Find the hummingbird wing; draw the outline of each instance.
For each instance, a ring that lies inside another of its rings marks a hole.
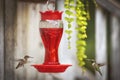
[[[101,73],[100,68],[98,71],[101,76],[102,76],[102,71]]]
[[[14,61],[23,61],[23,59],[17,59]]]
[[[25,61],[22,59],[21,59],[16,67],[16,69],[17,69],[22,66],[24,66]]]
[[[98,64],[97,63],[93,63],[93,65],[92,65],[97,72],[102,76],[102,71],[101,73],[100,68]]]
[[[102,73],[100,69],[100,66],[98,65],[101,65],[96,63],[95,67],[96,65],[96,70],[102,77]]]

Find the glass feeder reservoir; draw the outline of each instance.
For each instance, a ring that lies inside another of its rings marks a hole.
[[[63,24],[61,19],[62,15],[62,12],[57,11],[53,11],[49,10],[50,11],[40,12],[41,16],[41,18],[39,26],[40,26],[39,29],[43,44],[44,44],[45,50],[45,57],[44,62],[43,64],[39,64],[33,65],[39,72],[64,72],[66,68],[72,65],[61,64],[59,63],[58,50],[58,49],[60,42],[63,32]]]

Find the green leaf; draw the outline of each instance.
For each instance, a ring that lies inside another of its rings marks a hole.
[[[70,36],[69,35],[67,39],[69,40],[73,37]]]
[[[68,22],[70,23],[74,21],[74,18],[69,18],[69,21]]]
[[[81,5],[83,3],[79,0],[77,0],[77,4]]]
[[[71,10],[75,10],[75,6],[70,5],[69,7]]]
[[[67,34],[71,34],[72,32],[72,30],[65,30],[65,31]]]
[[[71,44],[69,39],[68,44],[68,49],[71,49]]]
[[[69,1],[65,1],[64,3],[65,5],[69,5]]]
[[[85,56],[84,54],[83,58],[87,58],[86,54]]]
[[[74,0],[70,0],[70,4],[75,4]]]
[[[67,21],[69,21],[69,18],[67,17],[63,18]]]
[[[87,24],[87,22],[85,21],[76,21],[78,25],[82,26],[86,26]]]
[[[69,23],[73,22],[74,20],[74,18],[65,17],[64,19]]]
[[[68,29],[70,29],[72,25],[69,23],[68,24]]]
[[[84,26],[82,27],[80,27],[79,30],[80,32],[85,33],[86,33],[86,28],[88,27]]]
[[[86,11],[82,11],[81,14],[86,15],[87,15]]]
[[[78,20],[76,21],[77,25],[79,25],[80,27],[81,23],[79,20]]]
[[[86,20],[88,19],[85,17],[79,16],[78,19],[81,20],[87,21]]]
[[[85,34],[79,34],[76,36],[80,39],[84,39],[87,38],[87,35]]]
[[[70,16],[70,15],[74,15],[72,11],[68,10],[66,10],[65,13]]]
[[[69,44],[68,49],[71,49],[71,46]]]
[[[86,49],[84,46],[78,46],[78,48],[77,46],[78,50],[82,51],[80,52],[83,53],[84,53]]]
[[[81,67],[82,66],[85,65],[85,64],[84,60],[83,62],[80,62]]]
[[[69,9],[69,5],[64,5],[64,8]]]
[[[82,33],[86,33],[86,31],[87,27],[85,26],[80,26],[82,27],[77,27],[76,30],[82,32]]]
[[[86,41],[82,40],[78,40],[77,42],[76,40],[76,44],[83,45],[81,46],[86,46]]]

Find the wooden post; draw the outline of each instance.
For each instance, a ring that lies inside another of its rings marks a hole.
[[[111,36],[111,49],[112,47],[111,51],[112,49],[111,54],[111,59],[110,57],[111,63],[111,71],[110,76],[111,74],[111,80],[119,80],[120,78],[120,74],[119,70],[120,66],[120,21],[119,17],[115,16],[116,15],[111,15],[111,33],[112,31]]]
[[[95,37],[96,43],[96,59],[97,63],[107,63],[107,53],[106,54],[107,50],[107,45],[106,38],[107,38],[106,34],[107,36],[106,32],[107,34],[106,30],[107,26],[106,25],[106,16],[102,9],[98,7],[97,6],[96,13],[96,17],[95,15],[96,19],[95,17],[96,24],[95,27],[96,27],[95,31],[96,37],[95,35],[96,39]],[[97,73],[96,76],[97,79],[95,80],[106,80],[107,78],[107,64],[105,66],[101,67],[101,71],[103,75],[101,77],[100,74]]]
[[[119,18],[120,16],[120,6],[118,5],[120,5],[118,1],[120,0],[96,0],[97,4],[98,4],[105,9],[114,14],[118,16]]]
[[[4,71],[5,69],[4,80],[14,80],[14,45],[15,31],[16,26],[15,28],[16,25],[15,23],[16,21],[16,6],[17,8],[16,4],[17,2],[16,1],[18,0],[5,0],[5,54],[4,52],[5,58],[5,62],[4,60],[5,64],[4,69],[5,67]]]
[[[15,54],[14,52],[15,59],[19,59],[24,57],[28,52],[27,51],[27,42],[28,42],[27,38],[28,30],[27,32],[28,28],[28,4],[24,2],[18,2],[17,5],[17,17],[16,24],[17,22],[16,30],[16,34],[17,34],[15,38],[15,41],[14,42],[16,43],[15,48]],[[26,70],[26,66],[24,67],[22,67],[18,69],[13,69],[15,70],[14,73],[15,80],[26,80],[27,75]],[[14,65],[15,68],[18,64],[18,62],[15,62]]]
[[[0,80],[4,80],[4,0],[0,0]]]

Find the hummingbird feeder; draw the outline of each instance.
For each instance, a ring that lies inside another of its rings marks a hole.
[[[40,26],[39,29],[40,33],[45,49],[45,56],[44,63],[42,64],[31,65],[33,66],[40,72],[56,73],[63,72],[70,66],[72,65],[62,64],[59,63],[58,50],[59,45],[63,32],[63,24],[61,19],[62,15],[62,12],[49,10],[48,11],[42,12],[40,12],[41,16],[41,18],[39,26]]]

